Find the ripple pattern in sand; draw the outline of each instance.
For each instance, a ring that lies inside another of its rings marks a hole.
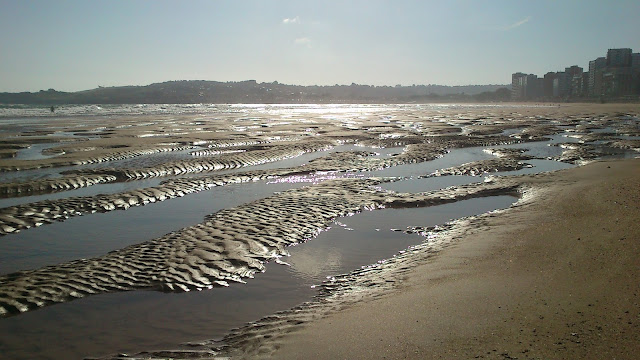
[[[0,183],[0,195],[9,197],[12,196],[18,196],[40,194],[71,190],[99,184],[109,183],[117,180],[116,176],[112,175],[95,175],[77,176],[73,175],[71,176],[65,176],[61,178],[35,180],[26,182]]]
[[[170,162],[147,168],[131,169],[122,168],[100,169],[82,171],[78,171],[79,174],[111,174],[115,175],[120,179],[127,179],[127,180],[180,175],[238,168],[257,165],[286,159],[302,155],[309,152],[327,150],[334,146],[334,143],[329,141],[312,141],[288,145],[276,146],[272,146],[265,149],[250,151],[234,154],[229,154],[210,159],[195,159]]]
[[[117,151],[112,153],[88,158],[75,160],[59,161],[47,163],[38,162],[31,165],[9,166],[0,166],[0,172],[26,170],[53,167],[59,167],[93,164],[128,159],[162,152],[179,151],[193,149],[193,146],[174,146],[172,147],[155,147],[146,149]]]
[[[503,157],[504,158],[482,160],[463,164],[459,166],[438,170],[430,174],[422,177],[447,176],[479,176],[487,173],[519,170],[526,167],[531,167],[533,166],[513,158]]]

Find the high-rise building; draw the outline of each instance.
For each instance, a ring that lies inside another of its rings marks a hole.
[[[614,97],[627,96],[633,94],[634,90],[631,66],[626,67],[612,67],[614,68],[607,67],[603,73],[602,80],[603,93],[605,96]]]
[[[633,53],[632,56],[632,71],[633,85],[632,85],[634,93],[640,95],[640,53]]]
[[[543,89],[544,83],[544,79],[542,78],[538,78],[538,77],[534,75],[535,77],[535,81],[534,90],[535,94],[533,94],[535,99],[539,100],[540,99],[544,96]]]
[[[550,99],[554,97],[553,92],[553,85],[554,81],[557,77],[556,73],[554,72],[549,72],[544,75],[543,80],[543,97],[547,99]]]
[[[569,96],[570,92],[570,86],[571,76],[564,72],[557,72],[555,77],[553,81],[553,97],[558,98],[564,98]]]
[[[631,48],[620,48],[616,49],[608,49],[606,57],[600,57],[589,62],[589,70],[585,73],[582,68],[576,65],[565,68],[564,72],[547,72],[542,79],[533,74],[517,73],[512,74],[512,100],[562,99],[566,100],[585,97],[614,97],[633,98],[640,94],[640,53],[632,53]]]
[[[512,76],[512,100],[534,100],[540,98],[542,95],[542,81],[535,74],[513,73]]]
[[[611,68],[616,67],[630,67],[632,59],[632,50],[629,48],[621,48],[617,49],[608,49],[606,60],[607,62],[606,66]]]
[[[577,65],[573,65],[573,66],[565,68],[565,73],[568,77],[567,82],[567,89],[569,97],[578,97],[581,95],[582,87],[581,85],[583,69]]]
[[[588,95],[592,97],[598,96],[602,96],[602,72],[606,65],[606,57],[600,57],[596,59],[589,62],[588,83]]]
[[[565,73],[573,77],[575,75],[580,74],[583,72],[583,68],[580,67],[576,65],[573,65],[573,66],[565,68]]]
[[[514,100],[523,100],[524,98],[524,94],[523,81],[522,79],[526,77],[526,74],[518,72],[512,74],[512,80],[511,99]]]
[[[618,97],[619,96],[628,96],[634,93],[634,86],[632,66],[632,50],[629,48],[621,48],[619,49],[609,49],[607,53],[606,66],[602,75],[602,94],[606,96]]]
[[[632,53],[631,58],[632,58],[631,65],[633,70],[635,70],[640,71],[640,53]]]

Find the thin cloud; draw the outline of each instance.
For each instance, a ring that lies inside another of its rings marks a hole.
[[[505,27],[501,30],[506,31],[507,31],[518,27],[525,24],[525,23],[529,22],[532,18],[533,17],[529,16],[515,23]]]
[[[300,23],[300,19],[297,15],[295,18],[287,18],[283,19],[282,23],[285,24],[298,24]]]
[[[294,43],[298,45],[305,45],[309,47],[311,47],[311,39],[307,37],[302,37],[304,38],[299,38],[295,39]]]

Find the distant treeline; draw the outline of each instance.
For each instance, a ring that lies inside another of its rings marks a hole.
[[[36,92],[0,93],[0,103],[9,104],[41,104],[48,105],[71,104],[156,104],[183,103],[358,103],[421,103],[444,102],[492,102],[509,101],[511,92],[506,85],[480,85],[458,86],[426,85],[400,86],[374,86],[353,84],[349,85],[319,86],[309,86],[287,85],[276,82],[270,83],[259,83],[255,81],[229,82],[203,81],[172,81],[142,86],[100,87],[95,89],[75,92],[62,92],[52,89]]]

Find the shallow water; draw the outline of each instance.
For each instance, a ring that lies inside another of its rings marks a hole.
[[[32,160],[52,158],[58,156],[57,154],[50,155],[46,155],[42,153],[43,150],[51,148],[59,145],[59,143],[40,143],[38,144],[32,144],[30,147],[17,151],[15,159],[24,160]]]
[[[575,143],[579,142],[579,139],[568,137],[564,134],[558,134],[556,135],[546,136],[545,138],[550,139],[545,141],[525,143],[513,144],[501,146],[496,146],[493,148],[504,148],[529,149],[524,154],[545,159],[555,157],[561,155],[564,150],[558,146],[553,145],[564,143]]]
[[[508,207],[518,199],[510,196],[496,196],[494,197],[478,198],[425,208],[386,209],[362,212],[353,216],[340,218],[327,230],[311,241],[290,248],[290,258],[282,259],[292,265],[288,270],[305,281],[305,285],[312,285],[324,280],[327,276],[345,273],[390,257],[400,251],[424,241],[424,237],[414,234],[406,234],[401,232],[413,226],[435,226],[461,217],[479,214],[489,211]]]
[[[382,184],[380,187],[387,190],[391,190],[397,192],[409,192],[413,193],[431,191],[453,186],[465,185],[468,184],[482,182],[484,178],[473,176],[440,176],[438,177],[419,178],[413,177],[407,178],[401,181]]]
[[[392,167],[381,170],[366,173],[371,176],[382,176],[407,177],[424,175],[429,174],[439,169],[451,167],[474,161],[494,158],[495,157],[483,151],[484,147],[468,147],[470,148],[452,149],[442,157],[430,161],[414,164],[409,164]]]

